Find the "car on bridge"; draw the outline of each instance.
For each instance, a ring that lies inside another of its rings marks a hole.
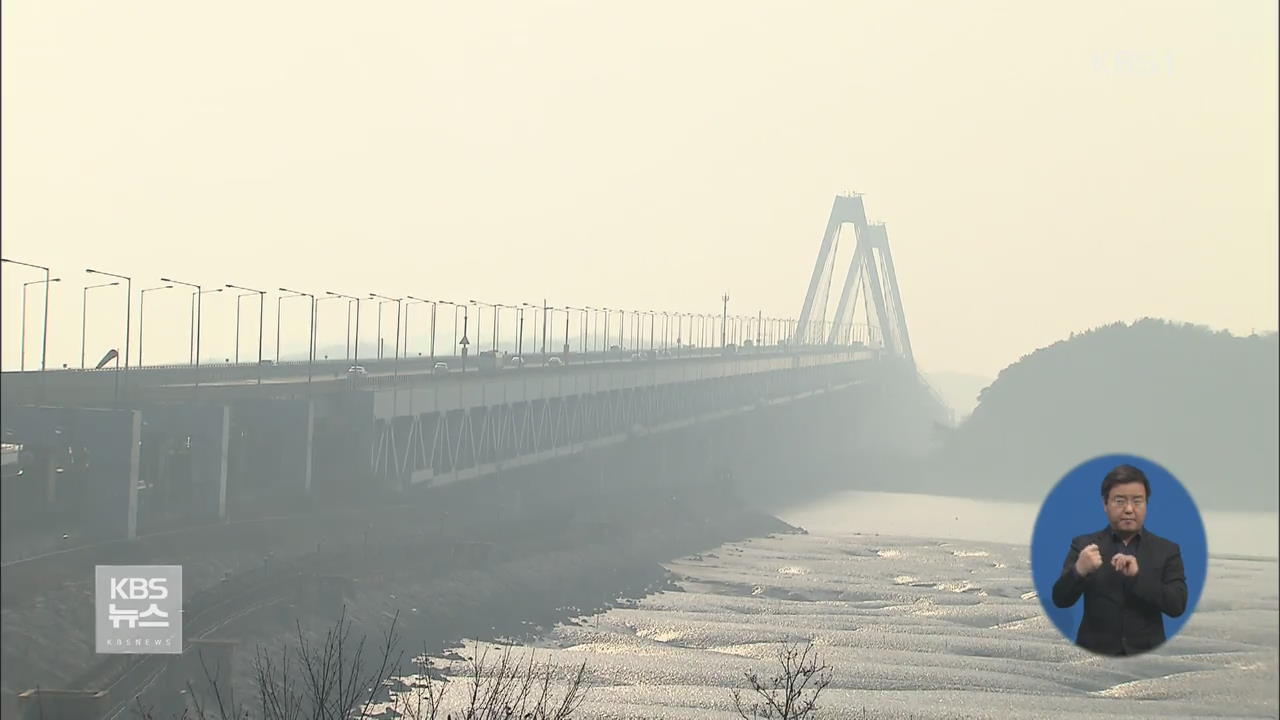
[[[509,366],[518,368],[524,366],[524,361],[523,357],[518,355],[514,355],[509,357],[507,361]]]
[[[547,361],[547,367],[564,367],[564,361],[558,356],[550,356]]]
[[[355,365],[349,368],[347,372],[348,378],[361,378],[368,377],[368,372],[363,366]]]
[[[432,372],[434,374],[445,374],[449,372],[449,367],[447,363],[442,361],[438,361],[433,365]]]

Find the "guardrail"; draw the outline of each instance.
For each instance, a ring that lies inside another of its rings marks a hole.
[[[497,372],[554,372],[587,364],[593,365],[705,360],[737,356],[795,355],[841,351],[858,352],[877,348],[843,345],[763,346],[671,349],[667,352],[599,351],[582,354],[542,353],[522,355],[523,363],[517,367],[510,362],[512,355],[502,355],[496,361],[478,356],[462,356],[361,360],[368,375],[348,375],[351,361],[330,361],[326,363],[287,362],[275,365],[171,366],[152,366],[124,369],[32,371],[23,373],[4,373],[4,404],[68,404],[133,402],[143,398],[176,399],[173,393],[196,387],[287,396],[344,389],[384,389]],[[433,366],[440,361],[448,364],[448,373],[433,372]]]
[[[393,372],[398,368],[411,372],[414,368],[430,370],[437,362],[445,362],[451,372],[465,365],[470,369],[485,361],[482,355],[440,355],[395,358],[324,360],[312,362],[302,360],[256,363],[188,364],[171,364],[124,367],[113,366],[89,369],[56,369],[21,371],[4,371],[3,376],[14,379],[44,377],[54,381],[60,378],[94,376],[109,376],[120,373],[132,383],[139,379],[149,380],[166,373],[184,376],[203,383],[238,379],[276,378],[297,375],[310,365],[312,375],[324,376],[337,370],[344,373],[356,363],[371,372]],[[720,348],[640,349],[626,349],[615,351],[569,352],[567,360],[579,362],[632,362],[637,354],[644,360],[688,359],[698,357],[716,357],[732,353],[801,352],[830,351],[834,346],[860,349],[860,345],[835,345],[822,344],[801,346],[767,345]],[[564,352],[524,353],[524,365],[544,365],[552,358],[566,359]],[[499,356],[504,366],[514,354],[505,353]]]

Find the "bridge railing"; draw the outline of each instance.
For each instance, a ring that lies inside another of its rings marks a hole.
[[[436,362],[445,362],[450,370],[460,368],[464,361],[470,367],[484,361],[482,354],[448,355],[343,359],[264,361],[260,363],[174,363],[124,367],[115,365],[99,368],[60,368],[43,370],[7,371],[3,374],[10,377],[38,376],[43,373],[52,378],[85,375],[109,375],[120,372],[132,377],[147,378],[172,373],[190,377],[198,373],[202,382],[240,378],[247,379],[293,376],[310,366],[314,374],[323,375],[338,369],[345,372],[356,363],[368,371],[392,371],[397,367],[411,373],[414,369],[431,368]],[[811,349],[828,350],[831,344],[801,346],[771,345],[714,347],[625,348],[620,350],[570,351],[569,357],[577,360],[629,362],[638,359],[671,359],[714,356],[730,353],[757,353],[785,349],[792,352],[804,352]],[[566,358],[563,352],[522,354],[524,365],[546,364],[550,358]],[[515,353],[503,352],[498,356],[505,361],[515,357]],[[852,346],[859,347],[860,343],[855,341]]]
[[[558,372],[585,365],[620,365],[674,360],[695,361],[737,356],[791,355],[875,350],[856,343],[848,345],[781,345],[701,348],[689,347],[637,351],[632,349],[578,353],[547,353],[525,354],[521,365],[514,365],[508,353],[497,357],[476,356],[443,356],[415,358],[385,358],[359,361],[368,374],[349,375],[350,360],[309,363],[295,361],[258,367],[253,365],[149,366],[125,369],[35,371],[23,373],[4,373],[4,403],[8,405],[100,403],[128,402],[145,397],[156,399],[197,387],[216,386],[226,389],[241,386],[253,392],[260,382],[262,392],[275,395],[316,392],[316,383],[330,391],[341,388],[360,389],[385,389],[461,377],[464,369],[467,377],[487,372]],[[436,373],[432,366],[440,361],[448,364],[446,373]],[[160,394],[139,395],[153,389]]]

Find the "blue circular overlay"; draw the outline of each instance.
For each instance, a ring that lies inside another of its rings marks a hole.
[[[1206,536],[1202,519],[1189,493],[1165,468],[1145,458],[1129,455],[1116,454],[1103,456],[1082,463],[1065,475],[1046,497],[1035,523],[1031,544],[1031,566],[1035,588],[1044,611],[1060,632],[1074,644],[1083,613],[1083,599],[1067,609],[1054,607],[1052,600],[1052,588],[1060,575],[1074,537],[1101,530],[1109,525],[1102,501],[1101,486],[1105,475],[1118,465],[1129,464],[1140,469],[1146,476],[1151,487],[1144,527],[1180,546],[1188,590],[1188,600],[1185,612],[1178,618],[1163,617],[1167,642],[1176,635],[1193,613],[1205,584],[1208,554]]]

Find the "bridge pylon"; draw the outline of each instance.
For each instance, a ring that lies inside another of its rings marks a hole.
[[[858,341],[871,346],[879,346],[914,363],[905,315],[884,223],[868,223],[861,194],[836,195],[792,341],[796,344],[816,344],[846,345]],[[833,315],[828,320],[827,309],[841,231],[845,225],[852,225],[855,244],[843,287]],[[855,320],[859,305],[866,315],[865,335],[859,328]]]

